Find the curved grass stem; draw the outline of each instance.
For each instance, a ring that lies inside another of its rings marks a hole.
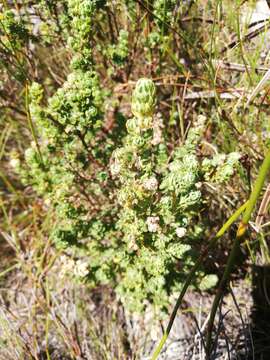
[[[188,276],[175,305],[165,332],[152,357],[151,360],[156,360],[162,349],[168,337],[175,319],[178,310],[181,305],[182,301],[187,290],[190,284],[202,262],[205,257],[209,251],[215,244],[219,238],[223,236],[224,234],[234,222],[238,219],[241,214],[247,207],[249,202],[245,202],[239,209],[237,209],[234,213],[220,229],[215,236],[210,242],[207,247],[203,250],[201,254],[197,260]]]
[[[25,105],[27,117],[28,122],[31,133],[37,149],[39,157],[40,157],[41,164],[43,164],[43,160],[38,140],[34,126],[31,115],[29,107],[29,90],[28,83],[26,83],[25,88]]]
[[[241,244],[244,239],[247,229],[249,220],[254,209],[260,194],[267,175],[270,169],[270,148],[266,155],[261,167],[252,192],[248,201],[242,220],[239,225],[235,239],[226,265],[224,273],[221,280],[216,294],[213,303],[208,324],[206,344],[206,351],[207,359],[209,359],[212,351],[211,347],[212,339],[212,332],[216,313],[223,293],[229,280],[235,264],[237,255]]]

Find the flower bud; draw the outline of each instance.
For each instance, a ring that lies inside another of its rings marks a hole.
[[[153,114],[154,109],[156,102],[156,90],[155,85],[151,79],[144,78],[140,79],[139,79],[133,92],[132,97],[132,104],[131,109],[133,114],[138,118],[151,117]]]
[[[126,126],[128,133],[133,134],[139,134],[140,132],[140,130],[138,126],[138,122],[136,118],[134,118],[127,120],[126,125]]]

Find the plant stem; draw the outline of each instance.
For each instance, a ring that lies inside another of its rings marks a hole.
[[[40,159],[42,166],[43,164],[43,160],[40,148],[37,137],[32,119],[30,112],[29,105],[29,92],[28,83],[26,83],[25,88],[25,105],[29,127],[35,143]]]
[[[220,229],[215,236],[210,242],[208,246],[204,249],[191,270],[178,298],[175,305],[165,332],[152,357],[151,360],[156,360],[164,345],[167,339],[170,332],[176,316],[178,310],[181,304],[185,294],[191,282],[203,260],[209,251],[215,244],[218,239],[223,236],[223,235],[229,228],[238,218],[241,214],[247,207],[249,202],[245,202],[239,209],[237,209],[234,213]]]
[[[243,218],[238,227],[237,233],[226,265],[224,273],[221,280],[216,294],[213,303],[209,320],[207,332],[206,347],[206,355],[209,360],[211,353],[211,339],[215,316],[223,293],[227,283],[233,270],[234,265],[236,260],[237,254],[240,249],[241,242],[242,242],[245,236],[250,218],[260,194],[267,175],[270,169],[270,149],[269,149],[262,164],[252,192],[248,201],[247,206],[243,215]]]

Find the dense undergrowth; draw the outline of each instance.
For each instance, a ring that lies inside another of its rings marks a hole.
[[[66,281],[68,287],[81,286],[92,293],[112,294],[110,300],[128,312],[143,313],[150,306],[157,319],[167,313],[172,299],[181,289],[196,260],[209,243],[215,232],[248,196],[269,142],[268,93],[264,92],[245,107],[249,94],[259,81],[268,64],[267,50],[264,46],[269,24],[267,19],[254,36],[249,21],[255,1],[202,1],[130,1],[50,0],[46,1],[3,2],[0,6],[0,144],[1,244],[4,253],[2,271],[3,285],[8,275],[25,279],[35,290],[37,306],[46,318],[46,343],[38,346],[40,340],[38,334],[28,348],[18,336],[18,357],[31,353],[34,358],[41,358],[40,348],[45,348],[44,358],[50,359],[49,340],[52,326],[63,332],[71,357],[86,356],[54,309],[55,273]],[[214,250],[206,256],[192,282],[194,291],[205,291],[214,287],[223,271],[223,267],[232,242],[233,229]],[[250,234],[239,258],[239,276],[246,272],[245,260],[265,263],[269,260],[266,229],[257,237]],[[121,349],[95,346],[95,356],[103,358],[136,356],[123,340]],[[35,331],[43,334],[44,328],[38,326]],[[253,227],[257,229],[261,224],[259,219]],[[77,307],[84,310],[83,300]],[[118,309],[112,317],[120,315]]]

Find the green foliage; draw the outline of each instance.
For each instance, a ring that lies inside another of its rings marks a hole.
[[[50,14],[50,20],[41,19],[38,31],[42,36],[38,49],[53,45],[54,38],[58,38],[59,44],[69,45],[66,56],[70,65],[63,80],[56,79],[57,86],[48,80],[48,74],[54,73],[48,64],[44,81],[32,75],[33,80],[29,89],[29,116],[37,129],[38,140],[25,150],[24,161],[15,151],[11,158],[12,167],[19,173],[24,184],[31,185],[44,202],[45,208],[53,211],[54,221],[50,230],[50,236],[57,248],[64,249],[73,267],[73,277],[92,286],[109,285],[114,288],[120,300],[132,311],[142,311],[148,301],[158,309],[167,307],[170,294],[178,291],[198,256],[199,249],[209,228],[209,224],[203,218],[202,213],[211,199],[204,187],[204,183],[225,183],[231,178],[239,163],[239,154],[235,152],[227,154],[221,153],[212,157],[204,154],[202,147],[207,117],[195,114],[186,127],[181,129],[181,115],[169,98],[169,111],[156,112],[171,94],[171,90],[160,90],[150,78],[142,77],[130,55],[154,60],[145,74],[163,66],[169,72],[175,65],[175,57],[168,61],[164,55],[167,51],[163,41],[176,5],[175,1],[153,1],[153,21],[149,27],[149,14],[142,19],[148,37],[141,39],[133,23],[129,24],[128,18],[136,18],[136,5],[132,2],[117,2],[68,0],[68,2],[41,2],[35,6],[46,14]],[[198,273],[193,285],[204,290],[214,285],[216,278],[207,275],[202,267]],[[131,110],[133,117],[129,117],[124,107],[130,104],[129,78],[132,67],[136,67],[132,78],[139,78],[132,95]],[[109,29],[115,21],[115,14],[120,18],[124,18],[120,24],[115,23],[115,31],[111,34],[114,41],[110,42],[103,36],[104,28]],[[28,33],[19,29],[17,24],[15,41],[20,43]],[[74,269],[81,262],[81,271]],[[9,22],[15,22],[11,15]],[[172,41],[167,37],[167,45]]]
[[[14,13],[10,10],[8,10],[1,14],[1,32],[3,33],[4,37],[4,45],[11,50],[17,49],[22,47],[24,44],[29,38],[29,32],[26,26],[26,23],[19,18],[16,18]]]
[[[1,55],[0,60],[0,68],[9,73],[9,76],[13,77],[17,80],[22,82],[26,80],[26,76],[25,67],[26,59],[18,54],[24,52],[24,48],[29,46],[30,40],[34,41],[34,36],[30,34],[28,27],[29,25],[19,17],[14,14],[11,10],[7,10],[0,13],[0,39],[1,37],[0,46]],[[10,61],[12,57],[15,60]]]
[[[215,155],[212,159],[203,159],[202,166],[205,173],[205,179],[213,182],[220,183],[228,181],[234,173],[235,169],[239,164],[239,160],[241,156],[239,153],[234,152],[227,155],[223,154],[219,154]]]
[[[33,83],[30,93],[31,101],[31,113],[37,124],[41,138],[40,146],[41,158],[34,144],[25,153],[27,168],[21,169],[21,174],[27,184],[31,182],[38,192],[46,198],[47,203],[54,206],[57,222],[51,234],[57,246],[63,247],[77,256],[87,256],[89,263],[88,282],[94,286],[100,283],[114,285],[121,300],[132,310],[139,311],[143,309],[147,300],[159,308],[167,304],[169,294],[178,289],[197,256],[193,248],[196,240],[201,238],[205,224],[196,225],[198,214],[203,205],[203,195],[200,189],[204,175],[208,177],[209,166],[214,164],[223,176],[222,180],[226,180],[233,173],[228,171],[228,165],[232,164],[233,154],[228,156],[228,162],[216,164],[215,158],[207,161],[211,163],[202,167],[197,156],[197,150],[203,131],[203,123],[200,118],[196,126],[190,130],[184,145],[178,146],[170,155],[161,128],[161,119],[154,116],[156,100],[156,87],[150,79],[142,79],[138,81],[132,96],[132,109],[134,117],[127,121],[127,135],[123,140],[123,146],[114,150],[110,160],[110,173],[108,173],[109,156],[105,151],[114,147],[107,138],[108,145],[99,149],[98,135],[102,122],[102,102],[104,98],[98,84],[98,79],[94,73],[76,69],[58,91],[50,99],[46,108],[42,107],[42,89],[37,83]],[[204,275],[202,271],[197,278],[198,285]],[[99,163],[96,168],[93,158]]]
[[[94,18],[94,14],[96,9],[96,1],[89,1],[85,0],[81,1],[75,0],[69,0],[68,3],[69,14],[71,17],[71,21],[72,35],[69,40],[70,45],[76,54],[73,58],[73,64],[74,68],[87,68],[92,61],[92,51],[91,46],[92,30],[93,32],[92,26]]]
[[[123,147],[114,151],[111,167],[112,174],[120,179],[121,187],[118,193],[118,200],[122,207],[116,227],[122,232],[126,250],[122,253],[123,259],[119,261],[121,266],[128,266],[126,273],[116,289],[122,299],[135,311],[143,308],[145,299],[151,300],[156,306],[164,306],[168,299],[168,295],[179,287],[189,269],[194,263],[195,255],[191,245],[201,236],[203,228],[199,229],[195,226],[197,214],[202,205],[202,194],[199,188],[203,176],[197,156],[196,151],[202,132],[202,124],[191,130],[184,145],[176,148],[170,156],[162,135],[158,140],[154,130],[158,128],[153,115],[156,100],[154,82],[147,79],[142,79],[137,82],[132,98],[132,110],[135,117],[127,122],[128,134]]]
[[[117,44],[110,45],[108,48],[108,53],[109,57],[112,61],[115,66],[123,67],[123,66],[128,58],[129,50],[128,45],[128,32],[125,30],[121,29],[119,32],[118,40]]]
[[[164,22],[168,23],[173,22],[173,11],[177,3],[177,1],[173,0],[155,0],[153,5],[154,13],[157,17],[156,21],[160,27],[164,27]]]

